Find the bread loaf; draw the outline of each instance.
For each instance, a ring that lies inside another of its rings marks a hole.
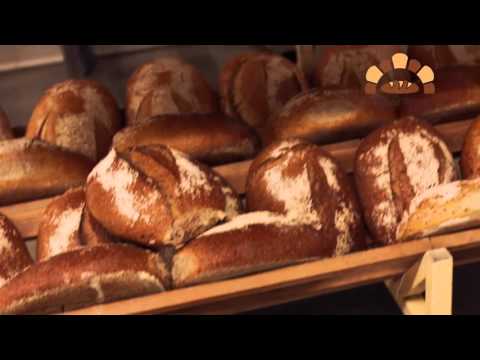
[[[67,151],[39,140],[30,140],[23,138],[5,141],[0,143],[0,205],[8,205],[14,203],[33,200],[45,197],[61,194],[70,188],[82,185],[95,164],[84,156]]]
[[[145,64],[136,70],[127,82],[126,105],[126,115],[129,126],[141,120],[157,115],[185,113],[213,113],[219,110],[217,97],[204,77],[195,67],[176,57],[165,57]]]
[[[0,107],[0,141],[6,140],[15,138],[12,130],[10,126],[10,123],[7,116],[5,112]]]
[[[419,94],[402,96],[401,116],[415,116],[433,124],[448,121],[460,120],[478,115],[480,112],[480,66],[454,66],[440,69],[435,72],[435,83],[436,93],[432,95]]]
[[[225,65],[221,73],[219,86],[222,99],[223,110],[230,116],[238,118],[255,128],[261,128],[271,115],[280,110],[288,100],[308,88],[305,78],[296,66],[281,56],[269,53],[252,53],[238,56]]]
[[[368,96],[356,90],[336,91],[325,91],[317,89],[297,96],[289,101],[279,113],[271,118],[261,132],[263,143],[266,144],[294,137],[320,144],[331,143],[365,136],[373,130],[391,122],[397,117],[397,103],[380,96]]]
[[[40,139],[50,143],[81,154],[88,157],[95,162],[107,155],[110,148],[113,136],[121,127],[122,123],[119,110],[115,100],[108,90],[96,81],[90,80],[69,80],[55,85],[48,89],[36,105],[27,127],[26,136],[31,139]]]
[[[169,146],[185,153],[199,161],[211,165],[216,165],[243,160],[253,157],[259,149],[259,141],[253,131],[240,121],[219,113],[215,114],[193,114],[163,115],[142,121],[118,133],[114,139],[114,146],[119,152],[134,146],[159,144]]]
[[[405,118],[374,132],[363,141],[357,151],[355,162],[355,179],[366,222],[375,243],[379,245],[391,244],[397,241],[396,236],[397,227],[404,214],[408,210],[413,199],[424,192],[439,185],[451,182],[457,179],[458,173],[452,156],[446,144],[431,126],[414,118]]]
[[[56,256],[48,260],[40,262],[28,268],[12,279],[0,288],[0,314],[41,314],[59,312],[102,303],[164,291],[170,287],[170,280],[165,264],[159,255],[129,246],[121,245],[104,245],[90,248],[77,250]]]
[[[121,152],[114,150],[99,164],[89,176],[86,189],[86,202],[91,215],[112,235],[143,245],[157,248],[165,246],[181,247],[184,243],[222,221],[231,219],[240,212],[240,202],[233,189],[218,175],[206,167],[189,159],[182,152],[160,145],[154,146],[140,146]]]
[[[461,166],[463,177],[467,179],[480,177],[480,116],[472,124],[467,133],[465,138],[461,156]]]
[[[16,228],[7,217],[0,213],[0,288],[9,280],[29,266],[33,263],[33,261],[29,253],[24,241]]]
[[[405,214],[397,230],[397,237],[398,241],[404,241],[414,239],[456,231],[480,225],[480,179],[474,179],[472,180],[458,181],[438,186],[417,196],[411,203],[408,213]]]
[[[408,54],[410,59],[415,59],[424,65],[428,65],[429,66],[436,71],[441,68],[455,65],[459,65],[458,59],[456,59],[449,45],[409,45],[408,50]]]

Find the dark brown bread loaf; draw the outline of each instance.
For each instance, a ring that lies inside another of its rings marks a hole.
[[[300,92],[307,90],[308,86],[304,76],[294,64],[281,56],[270,53],[250,53],[236,57],[226,64],[221,73],[219,86],[222,99],[222,107],[227,115],[241,119],[254,128],[261,128],[268,119],[283,107],[285,103]]]
[[[126,103],[126,111],[127,123],[131,125],[137,122],[156,115],[186,113],[213,113],[219,110],[217,97],[202,74],[193,66],[176,57],[164,57],[145,64],[136,70],[127,82]]]
[[[477,118],[473,123],[468,131],[465,139],[461,157],[461,165],[463,177],[467,179],[480,177],[480,118]]]
[[[368,96],[357,90],[323,91],[318,89],[301,94],[290,100],[280,112],[269,120],[261,132],[263,143],[268,144],[293,137],[299,138],[319,144],[331,143],[365,136],[373,130],[389,123],[396,119],[398,103],[392,100],[379,96]]]
[[[121,127],[122,123],[119,110],[114,98],[104,86],[94,80],[69,80],[55,85],[48,89],[36,105],[27,127],[26,136],[32,139],[40,139],[50,143],[81,154],[88,157],[94,161],[98,161],[108,153],[114,135]]]
[[[0,205],[8,205],[14,203],[42,198],[61,194],[70,188],[76,187],[83,184],[94,165],[93,161],[79,154],[69,152],[56,146],[48,144],[39,140],[30,140],[24,138],[0,142]]]
[[[185,114],[157,116],[140,122],[119,132],[114,139],[114,147],[120,151],[136,146],[147,145],[164,145],[174,148],[187,154],[198,161],[211,165],[218,165],[223,163],[239,161],[253,157],[259,149],[259,141],[254,131],[242,122],[219,113],[215,114]]]
[[[169,246],[180,247],[187,241],[199,235],[218,223],[235,217],[240,212],[240,202],[235,192],[221,177],[205,166],[190,160],[186,155],[176,150],[160,145],[142,146],[120,152],[113,150],[94,170],[89,177],[86,189],[86,202],[91,215],[111,234],[146,246],[157,247]]]
[[[4,112],[2,108],[0,108],[0,141],[11,139],[15,138],[14,137],[13,131],[12,131],[9,120],[5,112]]]
[[[0,213],[0,288],[9,280],[29,266],[33,263],[33,261],[29,253],[24,241],[16,228],[7,217]]]
[[[478,115],[480,112],[480,66],[455,66],[440,69],[435,72],[435,81],[436,93],[433,95],[415,94],[402,97],[401,116],[414,116],[433,124],[448,121],[460,120]]]
[[[355,177],[357,189],[363,208],[365,219],[376,244],[381,245],[391,244],[397,241],[396,236],[397,227],[403,216],[408,209],[413,198],[434,187],[456,180],[458,176],[457,170],[452,155],[447,146],[440,136],[431,126],[414,118],[405,118],[374,132],[362,142],[357,152],[355,162]]]
[[[104,245],[74,251],[59,255],[38,263],[22,272],[0,288],[0,314],[41,314],[59,312],[102,303],[164,291],[170,287],[170,279],[164,263],[159,255],[129,246],[121,245]]]

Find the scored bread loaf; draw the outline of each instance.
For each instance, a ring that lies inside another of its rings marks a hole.
[[[106,88],[98,82],[91,80],[68,80],[49,88],[38,102],[33,112],[27,127],[26,136],[32,139],[40,139],[50,143],[81,154],[88,157],[94,161],[101,159],[108,153],[113,136],[122,127],[122,122],[116,101]]]
[[[170,278],[165,264],[160,255],[125,245],[103,245],[89,248],[76,250],[53,257],[45,261],[39,262],[23,271],[0,288],[0,314],[46,314],[71,310],[82,307],[165,291],[170,287]]]
[[[259,141],[253,131],[241,121],[219,114],[193,114],[161,115],[142,121],[119,132],[114,138],[113,145],[119,152],[134,146],[159,144],[169,146],[185,153],[199,161],[211,165],[218,165],[224,163],[244,160],[254,156],[259,148]]]
[[[8,205],[19,202],[32,200],[60,194],[70,188],[79,186],[83,184],[94,165],[93,161],[79,154],[73,153],[39,140],[31,140],[23,138],[0,142],[0,205]]]
[[[128,80],[126,96],[126,114],[128,126],[155,115],[186,113],[213,113],[219,110],[217,97],[204,77],[194,66],[176,57],[165,57],[147,63],[138,68]]]
[[[37,261],[41,261],[60,254],[78,249],[85,246],[92,246],[111,243],[115,239],[107,232],[93,219],[85,205],[85,193],[84,188],[76,188],[68,191],[63,195],[56,198],[46,208],[39,226],[37,244]]]
[[[11,139],[15,138],[14,137],[13,131],[12,131],[9,120],[5,112],[4,112],[2,108],[0,108],[0,141]]]
[[[480,179],[458,181],[438,186],[417,196],[411,203],[409,211],[404,216],[397,230],[397,237],[398,241],[404,241],[461,230],[480,225]]]
[[[237,194],[220,176],[205,166],[195,162],[179,151],[160,145],[153,146],[140,146],[124,151],[112,150],[108,156],[97,166],[89,176],[86,189],[86,202],[91,215],[112,235],[143,245],[157,248],[167,246],[181,247],[185,242],[197,236],[222,221],[231,219],[239,213],[241,205]]]
[[[29,253],[24,241],[15,226],[7,217],[0,213],[0,288],[9,280],[29,266],[33,263],[33,261]]]
[[[473,122],[468,131],[465,138],[460,161],[461,165],[462,173],[463,177],[467,179],[480,177],[480,117]]]
[[[419,94],[403,96],[400,112],[402,116],[414,116],[433,124],[448,121],[453,121],[460,120],[475,116],[480,113],[480,66],[453,66],[440,69],[435,72],[435,83],[436,93],[432,95]]]
[[[299,95],[290,100],[277,114],[270,119],[260,133],[264,144],[268,145],[273,142],[287,139],[291,137],[299,138],[319,144],[332,143],[364,136],[379,127],[393,121],[397,116],[397,102],[391,100],[381,96],[368,96],[355,90],[326,91],[317,89]]]
[[[224,112],[230,116],[241,119],[254,128],[261,128],[271,115],[280,110],[287,101],[302,91],[307,90],[308,86],[304,76],[296,66],[284,57],[270,53],[250,53],[237,56],[225,65],[221,72],[219,86],[222,99],[222,105]]]
[[[374,241],[378,245],[384,245],[391,244],[397,241],[396,236],[397,227],[404,214],[408,210],[413,199],[424,192],[441,184],[452,182],[458,178],[458,172],[451,153],[440,135],[429,125],[412,117],[403,119],[374,132],[361,142],[357,152],[355,162],[355,179],[366,222]]]

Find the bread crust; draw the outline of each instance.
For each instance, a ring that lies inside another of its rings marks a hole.
[[[468,179],[480,177],[480,155],[479,151],[480,147],[480,117],[478,117],[472,124],[466,135],[462,151],[460,165],[461,163],[462,174],[465,179]]]

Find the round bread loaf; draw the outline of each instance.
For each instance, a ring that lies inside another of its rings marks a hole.
[[[413,198],[436,186],[454,181],[458,176],[455,162],[447,146],[440,136],[431,126],[414,118],[405,118],[374,132],[363,141],[357,151],[355,162],[355,178],[358,192],[363,208],[365,219],[375,244],[384,245],[395,243],[397,226],[408,209]]]
[[[0,141],[11,139],[15,138],[14,137],[13,131],[12,131],[9,120],[5,112],[4,112],[2,108],[0,108]]]
[[[76,188],[68,191],[63,195],[58,197],[52,201],[46,209],[39,227],[37,243],[37,261],[42,261],[54,256],[67,252],[75,250],[85,246],[93,246],[107,244],[115,240],[92,218],[85,204],[85,192],[83,188]]]
[[[96,81],[90,80],[69,80],[55,85],[48,89],[36,105],[27,127],[26,137],[33,139],[40,139],[52,144],[62,147],[73,152],[79,153],[95,161],[104,157],[108,152],[114,135],[121,127],[121,119],[119,110],[115,100],[106,88]]]
[[[460,162],[462,171],[463,177],[467,179],[480,177],[480,116],[472,124],[466,135],[464,142],[461,158]]]
[[[219,110],[217,97],[202,74],[193,66],[176,57],[165,57],[145,64],[136,70],[127,82],[126,103],[126,114],[128,126],[138,121],[158,115],[185,113],[214,113]]]
[[[24,241],[15,226],[7,217],[0,213],[0,288],[9,280],[29,266],[33,263],[33,261],[29,253]]]
[[[216,165],[243,160],[253,157],[259,149],[259,141],[254,131],[240,121],[226,116],[220,113],[215,114],[187,114],[165,115],[158,116],[142,121],[119,132],[114,139],[114,147],[119,151],[123,151],[134,146],[149,145],[165,145],[176,149],[201,162],[211,165]]]
[[[480,113],[480,66],[454,66],[440,69],[435,72],[435,83],[436,93],[432,95],[419,94],[402,96],[401,112],[401,116],[414,116],[433,124],[448,121],[455,121],[473,117]]]
[[[183,244],[222,221],[232,219],[240,212],[240,201],[233,189],[218,175],[207,167],[193,161],[181,152],[161,145],[154,146],[140,146],[121,152],[114,150],[98,165],[90,175],[86,186],[86,202],[91,215],[112,235],[143,245],[157,248],[165,246],[181,247]]]
[[[238,118],[255,128],[261,128],[268,119],[279,110],[294,96],[308,88],[307,83],[303,75],[295,65],[281,56],[270,53],[255,53],[251,54],[244,54],[234,58],[226,64],[221,73],[219,86],[222,99],[222,105],[224,112],[230,116]]]
[[[79,154],[73,153],[39,140],[31,140],[23,138],[0,142],[0,205],[7,205],[24,201],[28,201],[61,194],[70,188],[79,186],[83,184],[94,165],[93,161]]]
[[[46,314],[71,310],[96,304],[109,302],[164,291],[170,287],[170,276],[160,255],[125,245],[104,245],[73,251],[59,255],[38,263],[23,271],[0,288],[0,314]]]
[[[393,121],[397,116],[397,103],[381,96],[367,96],[360,92],[355,90],[325,91],[319,89],[300,94],[289,101],[279,113],[271,118],[261,132],[263,143],[268,144],[273,142],[287,139],[291,137],[298,138],[320,144],[331,143],[364,136],[377,128]]]

